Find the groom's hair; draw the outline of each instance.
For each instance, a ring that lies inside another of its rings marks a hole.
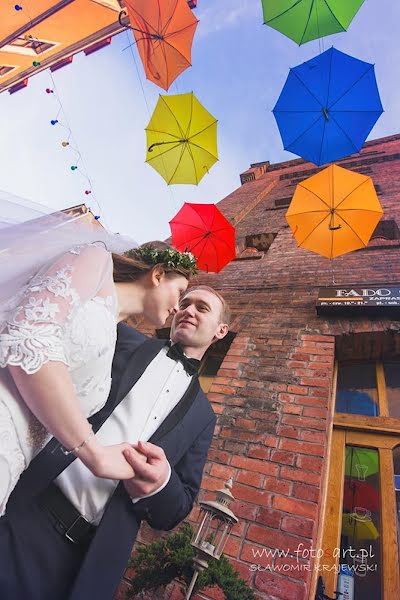
[[[216,296],[220,300],[222,307],[220,315],[221,324],[222,323],[230,325],[231,319],[231,311],[229,306],[227,302],[221,294],[217,291],[211,287],[206,285],[198,285],[187,289],[185,293],[183,294],[182,299],[188,294],[194,291],[199,290],[204,290]]]

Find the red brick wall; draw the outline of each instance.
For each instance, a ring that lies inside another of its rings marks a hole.
[[[296,570],[296,550],[301,543],[305,549],[317,548],[318,524],[322,506],[321,484],[324,476],[330,421],[335,339],[363,332],[399,332],[399,325],[387,319],[347,318],[324,318],[316,316],[315,305],[319,287],[332,283],[331,261],[297,247],[284,218],[286,208],[275,210],[275,200],[291,196],[295,187],[280,176],[315,168],[299,159],[289,162],[254,170],[258,178],[246,183],[219,203],[219,208],[236,225],[238,248],[243,247],[245,236],[265,232],[278,234],[267,253],[260,259],[234,261],[219,274],[202,275],[198,280],[220,290],[232,306],[234,317],[232,328],[236,336],[210,391],[209,397],[218,416],[218,422],[204,475],[200,499],[210,498],[229,476],[234,478],[233,493],[237,500],[233,508],[240,521],[234,529],[225,551],[243,577],[247,579],[260,600],[310,600],[313,570]],[[376,239],[369,248],[334,259],[334,274],[337,284],[363,283],[374,284],[400,283],[400,241],[387,243]],[[375,163],[362,166],[381,188],[381,200],[386,218],[395,218],[400,226],[400,135],[367,143],[361,154],[338,162],[343,166],[354,160],[375,159]],[[255,551],[264,549],[291,551],[291,557],[255,557]],[[197,506],[191,515],[192,521],[198,518]],[[205,598],[221,598],[211,592]],[[262,571],[269,564],[271,569]]]

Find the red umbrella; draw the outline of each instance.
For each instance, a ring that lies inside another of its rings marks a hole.
[[[172,244],[180,251],[189,251],[196,257],[198,268],[209,272],[218,272],[236,257],[235,244],[235,228],[231,225],[214,204],[200,204],[184,203],[184,205],[170,222],[172,237]]]
[[[346,480],[344,486],[344,492],[343,507],[345,510],[354,511],[356,507],[361,507],[372,512],[377,512],[379,509],[379,493],[373,486],[364,480],[352,479]]]

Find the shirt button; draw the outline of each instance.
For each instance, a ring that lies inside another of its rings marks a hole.
[[[155,420],[158,418],[155,416],[154,419]]]
[[[167,388],[166,393],[169,393],[170,390],[168,389]]]

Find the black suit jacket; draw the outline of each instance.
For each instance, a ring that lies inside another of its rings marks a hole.
[[[97,600],[111,600],[126,567],[141,521],[146,520],[154,529],[171,530],[189,514],[199,490],[204,466],[214,430],[216,419],[208,400],[195,377],[185,394],[154,434],[149,441],[163,448],[171,466],[172,471],[170,481],[163,490],[156,495],[133,504],[122,483],[119,484],[108,505],[74,583],[69,600],[80,600],[93,597]],[[121,323],[118,327],[118,340],[113,366],[111,391],[106,405],[89,419],[96,431],[126,395],[164,344],[161,340],[147,337]],[[7,513],[37,495],[74,460],[73,456],[64,457],[57,442],[54,438],[32,462],[21,478],[8,503]]]

